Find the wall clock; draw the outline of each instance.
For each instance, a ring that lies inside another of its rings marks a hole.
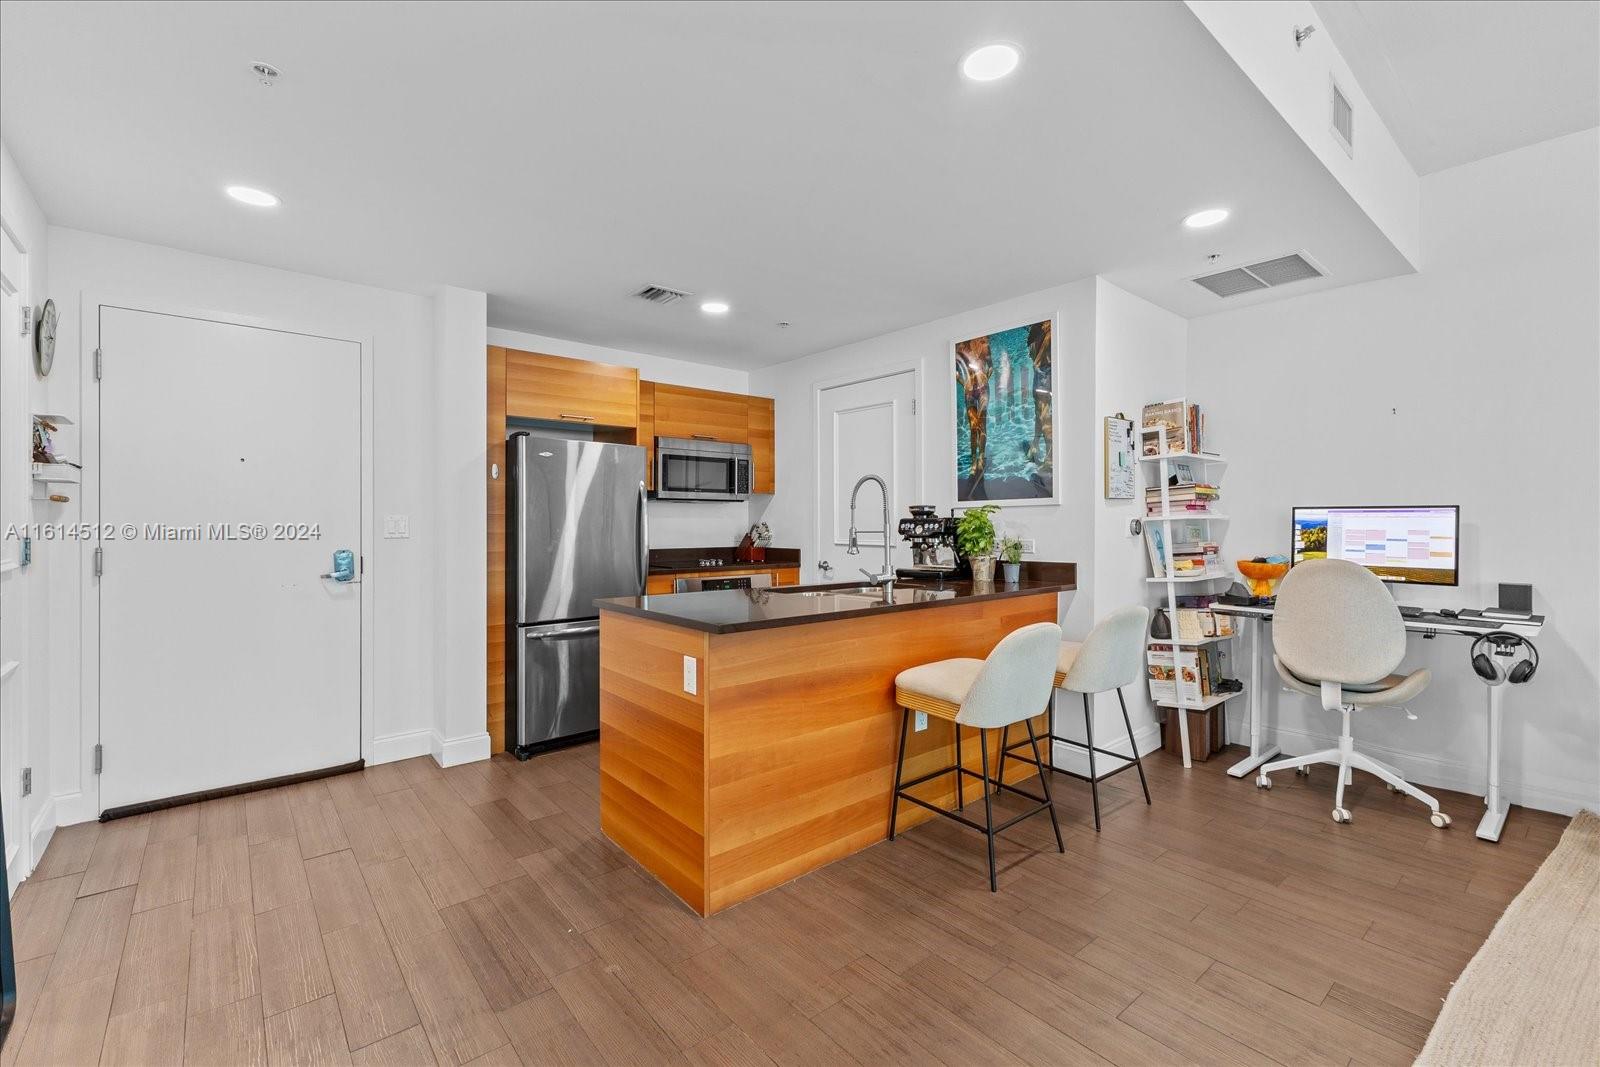
[[[58,312],[53,300],[47,299],[40,313],[35,331],[35,358],[38,374],[42,377],[47,377],[52,368],[55,349],[58,324]]]

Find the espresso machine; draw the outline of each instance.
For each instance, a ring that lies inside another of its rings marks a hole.
[[[970,578],[970,565],[956,547],[956,516],[939,516],[931,505],[911,505],[911,517],[900,519],[897,527],[900,538],[911,546],[913,565],[908,568],[897,568],[896,575],[900,579],[944,581]]]

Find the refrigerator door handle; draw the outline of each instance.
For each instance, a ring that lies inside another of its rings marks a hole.
[[[647,493],[645,481],[641,481],[639,485],[638,508],[639,572],[639,595],[645,595],[647,590],[648,566],[648,540]]]
[[[526,639],[543,641],[556,639],[590,635],[598,633],[600,628],[599,623],[598,623],[552,631],[538,631],[530,629],[524,632]]]

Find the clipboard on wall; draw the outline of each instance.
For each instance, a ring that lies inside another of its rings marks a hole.
[[[1116,415],[1105,417],[1103,456],[1104,498],[1108,500],[1134,499],[1135,493],[1137,457],[1134,439],[1134,422],[1120,412]]]

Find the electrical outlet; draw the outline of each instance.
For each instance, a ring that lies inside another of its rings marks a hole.
[[[928,727],[928,714],[923,711],[916,711],[914,714],[914,728],[913,732],[920,732],[925,731]]]
[[[1029,538],[1019,538],[1022,548],[1023,554],[1034,554],[1036,551],[1036,543],[1035,539]]]
[[[409,537],[409,520],[407,515],[399,514],[385,515],[384,522],[384,538],[389,539],[404,539]]]
[[[697,661],[695,657],[684,655],[683,660],[683,689],[685,693],[693,695],[697,693],[698,682],[697,675]]]

